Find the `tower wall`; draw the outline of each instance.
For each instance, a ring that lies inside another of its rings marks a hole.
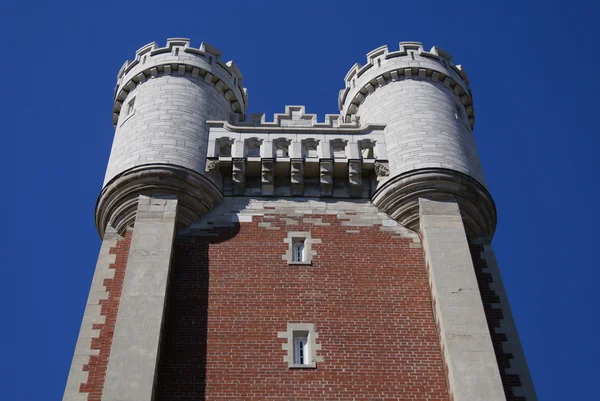
[[[124,100],[127,108],[129,102],[135,99],[132,114],[120,113],[105,179],[105,184],[117,175],[135,166],[147,164],[172,164],[192,170],[200,174],[204,173],[208,140],[208,127],[205,123],[207,119],[212,119],[229,121],[231,117],[231,105],[216,88],[200,79],[194,79],[188,76],[162,75],[136,87]]]
[[[442,168],[455,170],[468,175],[484,184],[483,173],[471,131],[473,120],[472,102],[467,78],[461,68],[453,65],[452,58],[448,53],[434,47],[430,52],[424,51],[421,43],[401,42],[400,51],[389,52],[387,47],[378,48],[367,54],[366,66],[355,65],[346,76],[346,89],[340,92],[340,108],[347,119],[354,115],[359,116],[362,123],[384,123],[390,168],[390,178],[412,170],[427,168]]]
[[[105,178],[104,186],[117,175],[132,167],[147,164],[172,164],[192,170],[200,174],[204,173],[208,141],[208,131],[207,120],[220,120],[231,121],[243,119],[247,101],[241,74],[233,62],[222,63],[220,50],[203,43],[199,49],[190,48],[189,39],[168,39],[166,47],[159,49],[155,43],[151,43],[138,50],[134,61],[125,63],[118,75],[113,114],[113,121],[116,126],[115,136]]]
[[[448,400],[443,363],[432,312],[427,274],[419,237],[381,213],[366,200],[327,200],[299,198],[275,199],[238,197],[225,199],[218,207],[181,233],[176,243],[155,400],[328,400]],[[285,332],[289,324],[313,324],[317,335],[316,367],[312,368],[288,368]],[[310,232],[312,260],[310,264],[295,265],[286,260],[289,233]]]
[[[386,123],[385,131],[391,177],[410,171],[423,168],[444,168],[458,171],[468,175],[484,183],[483,174],[464,107],[453,92],[440,83],[424,80],[403,79],[405,80],[390,83],[376,90],[365,99],[357,114],[364,123],[379,121]]]
[[[214,119],[232,122],[244,119],[247,102],[246,92],[242,85],[242,74],[232,61],[223,64],[219,49],[203,43],[199,49],[192,48],[188,39],[168,39],[166,47],[160,48],[153,42],[137,50],[135,59],[124,64],[118,74],[113,111],[113,121],[116,130],[103,188],[96,207],[96,224],[102,236],[107,226],[112,226],[120,233],[133,224],[139,195],[175,195],[179,200],[178,227],[185,226],[213,208],[223,197],[220,186],[205,171],[208,142],[208,120]]]

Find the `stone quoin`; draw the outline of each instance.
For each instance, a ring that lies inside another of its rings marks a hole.
[[[537,401],[536,396],[491,244],[496,224],[496,208],[486,185],[473,136],[475,118],[468,76],[449,53],[435,47],[427,52],[419,42],[401,42],[397,51],[383,46],[368,53],[365,65],[355,64],[346,75],[338,97],[340,114],[328,115],[320,122],[302,106],[288,106],[270,121],[264,114],[247,114],[248,96],[240,69],[231,61],[223,62],[221,51],[205,43],[194,49],[188,39],[174,38],[163,47],[150,42],[119,70],[113,104],[114,139],[103,186],[96,205],[96,223],[102,244],[62,401],[261,400],[322,400]]]

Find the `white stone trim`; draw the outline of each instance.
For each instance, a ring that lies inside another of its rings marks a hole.
[[[317,367],[317,362],[322,362],[324,361],[323,357],[317,355],[317,351],[321,351],[321,344],[317,344],[318,333],[316,332],[314,323],[287,323],[287,331],[277,333],[278,338],[288,339],[286,343],[282,344],[282,350],[286,350],[287,354],[284,356],[283,361],[288,363],[288,368],[304,368],[313,369]],[[294,338],[296,337],[295,333],[307,333],[307,337],[309,353],[309,363],[305,364],[294,364]]]
[[[63,397],[63,401],[88,401],[88,393],[80,393],[80,386],[88,381],[89,372],[83,370],[84,365],[88,365],[90,361],[90,356],[97,356],[100,351],[91,349],[92,340],[99,337],[101,331],[92,329],[93,324],[104,324],[106,316],[101,315],[101,306],[100,301],[108,299],[109,295],[104,284],[105,279],[114,279],[115,269],[109,267],[115,262],[116,254],[111,254],[110,249],[115,247],[118,240],[122,239],[113,228],[109,227],[106,232],[100,250],[86,305],[80,330]]]
[[[322,243],[321,239],[312,238],[310,231],[306,232],[289,231],[287,237],[282,241],[288,245],[288,249],[284,255],[282,255],[282,259],[287,261],[291,265],[311,265],[313,256],[317,256],[317,252],[312,249],[311,244],[320,244]],[[305,260],[301,261],[294,261],[293,254],[293,244],[298,240],[303,240],[305,245]]]
[[[439,201],[420,198],[420,223],[424,254],[429,275],[431,293],[434,303],[434,314],[446,366],[449,391],[454,401],[472,401],[476,400],[497,401],[506,401],[505,395],[480,293],[467,239],[458,203],[454,200]]]

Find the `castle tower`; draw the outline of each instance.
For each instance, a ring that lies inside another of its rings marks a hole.
[[[247,98],[239,69],[232,62],[222,63],[219,50],[205,44],[194,50],[187,39],[169,39],[163,49],[152,43],[138,50],[134,61],[125,63],[118,75],[113,114],[115,137],[104,184],[96,209],[96,223],[103,240],[63,400],[107,401],[316,399],[335,400],[365,399],[535,401],[536,397],[491,245],[496,222],[496,209],[486,186],[473,138],[474,115],[468,77],[448,53],[434,47],[427,53],[419,42],[401,42],[399,52],[382,47],[367,54],[367,64],[351,67],[339,96],[340,115],[327,115],[321,123],[302,106],[288,106],[270,122],[263,114],[246,116]]]

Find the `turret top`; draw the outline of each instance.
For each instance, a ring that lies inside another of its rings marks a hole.
[[[438,81],[454,91],[465,107],[472,126],[474,119],[472,96],[467,75],[461,65],[455,65],[451,54],[437,47],[432,47],[430,51],[425,51],[421,42],[400,42],[398,51],[390,52],[387,46],[382,46],[367,53],[367,64],[363,65],[357,63],[352,66],[345,77],[345,88],[340,91],[338,101],[339,108],[346,121],[350,121],[357,112],[364,99],[377,88],[390,82],[405,79],[427,79],[433,81]]]
[[[190,47],[190,40],[186,38],[169,38],[165,47],[159,47],[154,41],[138,49],[134,60],[127,60],[118,72],[115,90],[115,102],[113,112],[113,121],[116,123],[122,105],[129,92],[148,78],[171,74],[176,75],[190,75],[194,78],[199,78],[219,89],[230,102],[233,111],[240,114],[243,120],[247,106],[247,92],[243,85],[243,76],[234,61],[222,62],[221,58],[222,52],[218,49],[206,43],[202,43],[198,49]]]

